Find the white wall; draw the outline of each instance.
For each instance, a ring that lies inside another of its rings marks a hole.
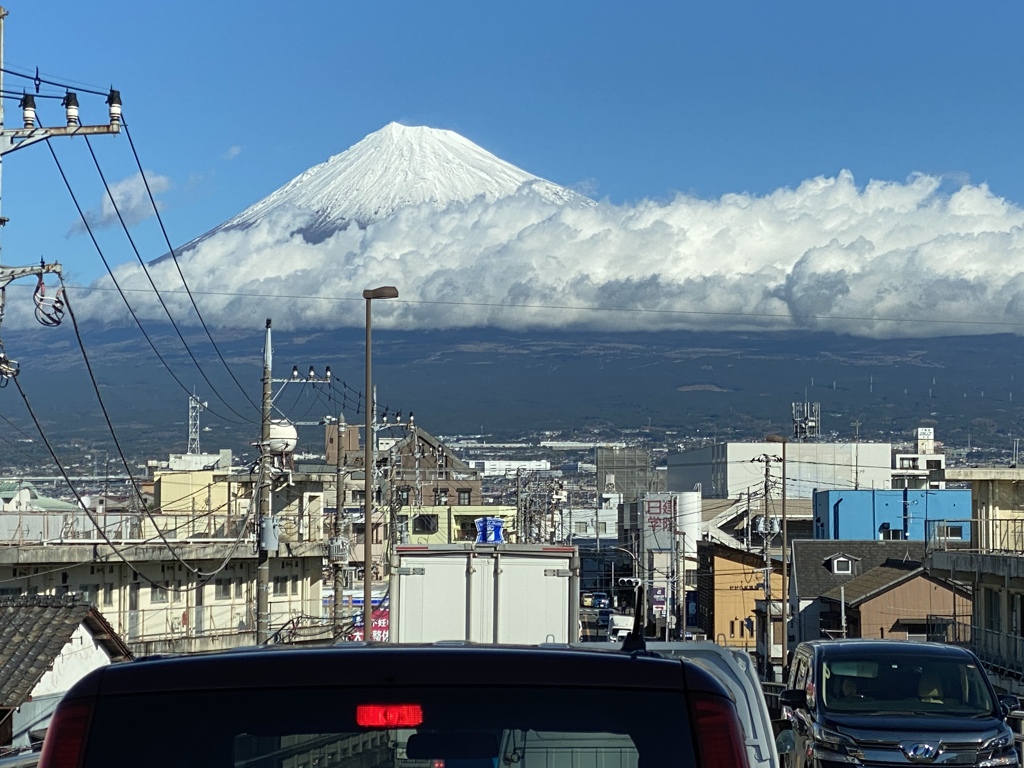
[[[112,663],[106,652],[83,625],[79,626],[54,662],[52,668],[44,674],[30,694],[34,697],[65,692],[89,672]]]

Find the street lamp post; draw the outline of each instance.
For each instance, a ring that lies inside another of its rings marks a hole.
[[[788,654],[788,612],[789,590],[788,567],[788,532],[786,510],[787,486],[787,475],[786,450],[788,441],[786,437],[774,434],[766,436],[766,441],[780,443],[782,444],[782,478],[781,501],[782,531],[782,609],[781,613],[782,625],[781,651],[783,670],[785,670]],[[770,605],[769,607],[769,621],[770,619]]]
[[[375,289],[364,290],[362,295],[366,302],[365,385],[364,395],[365,425],[364,478],[364,579],[363,630],[363,641],[369,641],[371,637],[373,612],[372,603],[372,478],[375,461],[373,439],[373,418],[375,405],[372,394],[371,347],[371,307],[373,299],[384,299],[397,298],[399,294],[397,288],[390,286],[383,286]]]

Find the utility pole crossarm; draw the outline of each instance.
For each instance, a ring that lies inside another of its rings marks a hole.
[[[93,125],[85,126],[79,125],[51,128],[37,128],[3,129],[0,133],[0,156],[4,155],[46,139],[53,137],[87,135],[107,135],[120,133],[121,128],[120,123],[113,123],[108,125]]]
[[[60,275],[63,269],[59,263],[46,264],[44,263],[37,266],[11,267],[4,267],[0,266],[0,288],[6,287],[10,282],[25,277],[34,276],[51,273]]]

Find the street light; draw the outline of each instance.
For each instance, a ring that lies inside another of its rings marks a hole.
[[[384,286],[374,289],[364,290],[362,295],[366,302],[365,387],[364,394],[365,420],[364,483],[364,585],[363,628],[363,640],[368,641],[371,637],[373,612],[372,603],[372,475],[374,462],[373,418],[375,405],[372,393],[371,348],[371,307],[373,299],[386,299],[397,298],[399,294],[397,288],[390,286]]]
[[[786,451],[788,440],[785,436],[774,434],[766,435],[765,441],[782,444],[782,481],[781,504],[782,526],[782,561],[783,565],[782,594],[782,609],[781,613],[782,625],[781,651],[783,671],[785,669],[788,656],[788,610],[789,590],[788,567],[788,534],[786,510],[786,488],[787,476]],[[768,618],[770,622],[770,605]]]

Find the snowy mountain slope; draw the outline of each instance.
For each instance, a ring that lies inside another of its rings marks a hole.
[[[184,247],[188,248],[220,231],[249,227],[281,210],[310,213],[311,219],[301,232],[307,241],[317,242],[354,223],[361,227],[389,216],[404,206],[426,204],[442,209],[453,203],[465,202],[482,197],[490,202],[528,189],[549,202],[592,204],[588,198],[528,173],[498,158],[455,132],[427,127],[414,127],[392,123],[370,134],[347,150],[306,171],[268,196]]]

